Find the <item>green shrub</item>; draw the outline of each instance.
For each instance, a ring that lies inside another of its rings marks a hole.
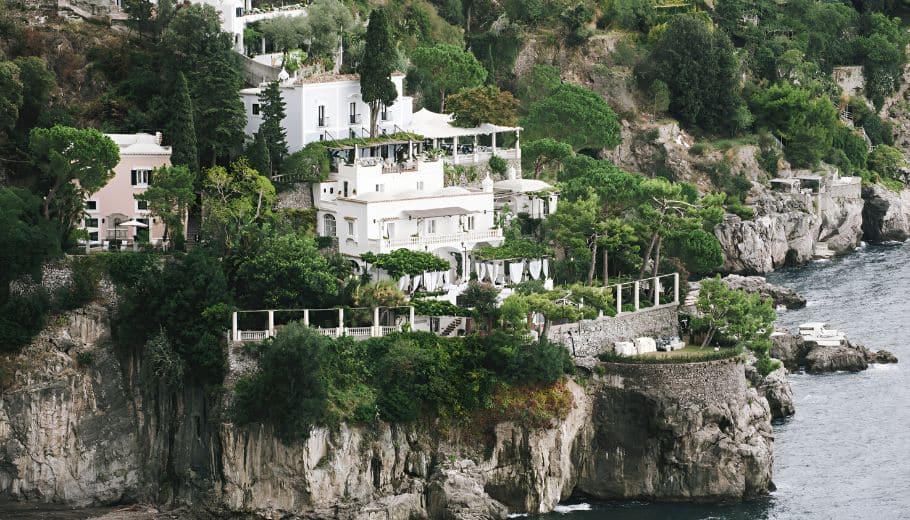
[[[501,176],[505,174],[508,168],[508,164],[506,160],[498,156],[494,156],[489,159],[488,166],[492,173]]]
[[[94,360],[94,356],[93,352],[87,351],[82,351],[77,353],[76,358],[77,363],[82,367],[89,367],[93,365]]]
[[[574,370],[574,366],[568,350],[563,346],[545,341],[527,343],[517,348],[509,366],[507,376],[513,383],[536,383],[551,384],[559,380],[561,376]]]
[[[39,289],[31,293],[23,295],[15,294],[10,295],[6,302],[0,309],[0,330],[4,331],[0,336],[0,350],[9,352],[14,351],[29,343],[32,339],[44,326],[47,314],[50,308],[50,300],[45,291]]]
[[[755,367],[762,376],[766,376],[781,367],[781,362],[777,360],[770,358],[766,352],[765,354],[760,356],[755,363]]]
[[[695,143],[689,148],[688,153],[694,156],[704,156],[708,148],[707,144],[703,143]]]

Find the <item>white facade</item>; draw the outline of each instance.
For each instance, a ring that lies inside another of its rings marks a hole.
[[[508,207],[509,213],[513,215],[524,214],[533,219],[543,219],[556,212],[558,200],[558,192],[549,184],[540,180],[515,178],[514,170],[510,170],[510,179],[494,182],[494,191],[496,195],[496,205],[498,210],[502,210]]]
[[[395,156],[394,147],[401,151],[418,149],[417,143],[399,143],[395,145],[356,150],[357,157],[350,163],[340,162],[327,181],[314,186],[318,234],[337,238],[339,253],[358,259],[365,252],[388,253],[401,248],[430,252],[450,262],[454,280],[467,278],[468,252],[479,246],[502,244],[502,230],[497,227],[492,182],[488,179],[483,189],[472,189],[456,186],[444,186],[443,160],[418,154],[408,155],[403,163],[384,158],[380,155]]]
[[[361,99],[359,77],[355,75],[323,75],[306,78],[297,78],[287,81],[280,87],[285,105],[286,118],[283,125],[287,133],[289,152],[296,152],[312,141],[335,140],[353,137],[364,137],[369,135],[370,107]],[[384,109],[380,115],[379,132],[390,134],[407,130],[410,125],[412,114],[412,98],[403,95],[404,74],[393,74],[392,79],[399,94],[393,105]],[[259,98],[262,88],[250,88],[240,91],[247,116],[246,134],[251,137],[263,122],[259,110]]]

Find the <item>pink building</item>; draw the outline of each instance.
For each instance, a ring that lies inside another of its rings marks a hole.
[[[145,202],[136,200],[135,196],[145,191],[152,179],[152,170],[158,167],[170,165],[171,147],[161,145],[161,134],[141,134],[107,134],[119,147],[120,161],[114,170],[116,174],[103,188],[87,197],[85,204],[86,215],[84,221],[84,229],[89,233],[89,241],[92,246],[102,246],[106,249],[110,246],[132,246],[134,242],[159,244],[163,238],[164,226],[160,219],[151,217]]]

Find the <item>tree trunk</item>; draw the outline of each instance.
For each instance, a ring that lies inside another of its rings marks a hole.
[[[644,275],[647,270],[647,265],[659,236],[659,232],[653,231],[651,239],[649,245],[643,258],[643,262],[640,271],[639,275],[639,279],[644,278]]]
[[[592,241],[591,252],[592,258],[589,267],[587,278],[587,286],[593,286],[593,281],[596,263],[597,257],[597,248],[598,248],[596,239]]]
[[[605,246],[602,251],[603,259],[603,266],[602,270],[603,286],[608,286],[608,263],[609,255],[608,250]]]
[[[441,100],[440,109],[440,113],[444,114],[445,112],[445,90],[441,88],[440,93]],[[457,136],[455,140],[456,148],[457,146]]]
[[[653,270],[653,276],[655,277],[658,275],[659,269],[660,256],[662,243],[662,236],[658,238],[656,246],[655,256]]]
[[[369,104],[370,108],[370,137],[376,137],[378,130],[378,119],[380,108],[380,101],[374,101]]]
[[[706,335],[701,345],[701,349],[707,346],[710,342],[714,335],[715,329],[712,327]]]
[[[44,198],[43,205],[43,214],[46,219],[49,219],[49,211],[50,203],[53,199],[60,185],[59,180],[54,182],[54,184],[48,192]]]

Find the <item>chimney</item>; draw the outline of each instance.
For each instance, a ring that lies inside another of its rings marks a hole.
[[[155,142],[157,145],[161,145],[162,141],[162,137],[163,137],[161,132],[156,132],[155,135]]]

